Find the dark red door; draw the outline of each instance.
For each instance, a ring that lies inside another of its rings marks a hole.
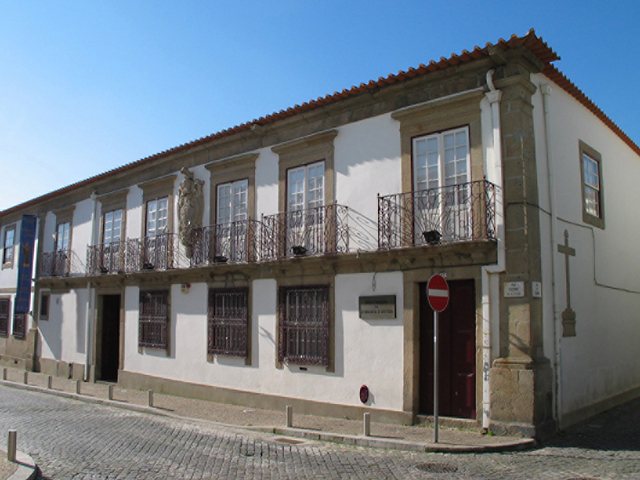
[[[439,316],[438,346],[439,350],[439,415],[463,418],[476,418],[476,313],[475,288],[473,280],[457,280],[448,282],[450,290],[450,301],[448,306]],[[430,308],[426,293],[426,283],[420,285],[420,400],[419,407],[422,414],[433,415],[433,310]]]

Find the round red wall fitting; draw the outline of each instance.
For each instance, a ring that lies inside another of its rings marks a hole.
[[[366,403],[368,401],[369,397],[369,391],[368,386],[364,385],[360,387],[359,395],[362,403]]]

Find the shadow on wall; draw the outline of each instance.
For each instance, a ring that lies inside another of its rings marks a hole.
[[[350,208],[349,211],[349,230],[350,250],[355,251],[360,250],[373,251],[378,249],[378,226],[377,222],[369,218]]]
[[[62,340],[62,314],[61,299],[59,295],[51,295],[49,315],[48,320],[39,320],[38,325],[43,345],[39,347],[41,350],[40,355],[43,356],[43,346],[46,344],[50,351],[54,360],[61,360]]]

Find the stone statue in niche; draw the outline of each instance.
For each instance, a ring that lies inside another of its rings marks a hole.
[[[188,258],[192,258],[193,254],[193,235],[196,230],[202,228],[202,221],[204,208],[203,181],[195,178],[192,172],[188,168],[183,167],[180,172],[185,176],[179,187],[178,211],[179,217],[179,236],[181,243],[186,247],[186,254]]]

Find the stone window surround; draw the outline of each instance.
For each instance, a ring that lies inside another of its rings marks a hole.
[[[579,162],[581,183],[582,215],[583,222],[598,228],[603,229],[605,228],[604,210],[604,184],[602,176],[602,155],[596,150],[581,140],[579,140]],[[596,161],[598,165],[599,185],[600,185],[599,194],[599,202],[600,216],[598,217],[591,214],[586,211],[586,200],[584,194],[584,189],[585,183],[584,178],[583,155],[584,153]]]
[[[335,361],[336,353],[335,344],[336,340],[335,329],[335,276],[331,275],[312,275],[307,277],[287,278],[282,277],[277,279],[277,290],[276,307],[277,323],[276,321],[275,364],[276,368],[280,369],[284,369],[284,364],[278,361],[278,353],[277,351],[280,340],[280,323],[281,321],[279,309],[281,287],[304,287],[327,286],[329,290],[329,364],[325,367],[317,367],[311,366],[308,368],[324,368],[327,373],[335,373],[336,369]],[[305,365],[291,365],[291,368],[305,368]]]
[[[12,316],[11,301],[12,300],[11,296],[0,296],[0,301],[8,303],[7,308],[6,329],[6,333],[4,333],[0,334],[0,338],[4,337],[5,338],[9,336],[10,332],[10,324],[11,324],[10,320]]]
[[[259,153],[249,153],[223,159],[208,164],[204,167],[210,172],[210,183],[211,187],[210,196],[210,212],[209,225],[215,225],[217,221],[217,194],[218,186],[224,184],[246,179],[248,181],[247,204],[247,219],[255,219],[255,198],[256,182],[255,177],[256,163]]]
[[[51,290],[40,290],[39,295],[39,299],[37,307],[38,317],[39,320],[45,320],[43,321],[49,320],[49,314],[51,306]],[[47,297],[46,306],[46,312],[43,313],[42,309],[44,304],[43,298]]]
[[[273,152],[279,155],[278,201],[279,212],[285,212],[287,208],[287,194],[288,188],[287,173],[290,169],[318,162],[324,160],[324,205],[330,205],[334,203],[335,195],[334,152],[334,140],[339,130],[333,129],[271,147]]]
[[[143,207],[142,215],[144,216],[141,223],[141,234],[140,238],[146,237],[147,209],[147,203],[152,200],[160,198],[168,197],[168,205],[167,232],[171,234],[174,230],[174,219],[173,215],[174,207],[174,186],[177,175],[173,174],[171,175],[151,180],[137,185],[143,192]]]
[[[127,189],[103,195],[97,198],[101,205],[101,216],[99,229],[98,242],[100,245],[103,241],[104,229],[104,217],[106,213],[118,210],[122,210],[121,229],[121,243],[126,237],[126,202],[129,191]]]
[[[75,205],[73,205],[53,212],[56,218],[56,224],[54,236],[54,246],[53,251],[56,251],[57,244],[58,226],[62,224],[69,223],[69,251],[73,250],[72,249],[73,231],[73,216],[75,209]]]
[[[140,344],[139,332],[138,335],[138,353],[143,354],[148,350],[155,352],[160,352],[164,351],[167,357],[171,357],[171,344],[172,338],[171,334],[172,314],[171,286],[160,286],[154,282],[144,287],[140,286],[138,294],[140,297],[143,292],[156,292],[161,291],[166,292],[167,308],[166,342],[166,346],[164,348],[160,347],[142,346]],[[138,308],[138,329],[139,326],[141,310]]]
[[[246,323],[247,335],[247,351],[245,356],[243,359],[246,366],[252,366],[252,309],[253,305],[252,298],[252,291],[250,283],[251,282],[244,281],[240,282],[232,282],[235,284],[231,286],[224,282],[208,282],[207,295],[209,297],[211,290],[220,291],[227,289],[232,290],[237,290],[242,289],[246,291],[247,299],[247,319]],[[207,353],[207,360],[209,363],[213,363],[216,356],[225,356],[216,354],[215,355]],[[208,340],[208,314],[207,312],[207,342]]]
[[[484,96],[484,89],[476,89],[471,91],[434,100],[418,105],[399,110],[391,114],[392,118],[400,122],[401,150],[401,176],[402,192],[413,192],[413,138],[444,132],[465,126],[469,129],[470,182],[485,179],[482,140],[482,132],[480,103]]]
[[[3,229],[2,236],[3,245],[2,246],[2,258],[3,262],[2,265],[2,269],[12,268],[15,262],[16,250],[16,237],[17,225],[15,222],[14,224],[8,225]],[[5,255],[7,246],[5,244],[7,236],[7,232],[11,231],[12,229],[14,233],[13,244],[12,246],[13,250],[11,260],[7,262],[4,262]]]

